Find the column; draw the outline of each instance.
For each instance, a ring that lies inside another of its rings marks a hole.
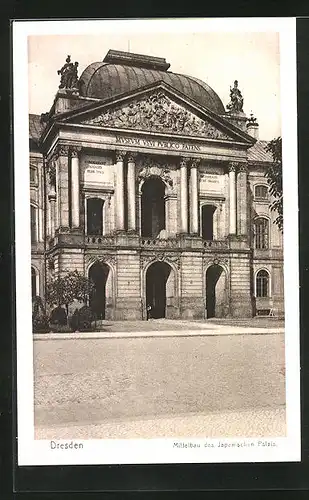
[[[68,231],[69,227],[69,189],[68,182],[69,184],[68,171],[68,153],[69,149],[66,145],[64,146],[60,146],[57,152],[58,159],[57,160],[57,187],[58,209],[58,218],[59,230]]]
[[[127,189],[128,193],[127,197],[128,209],[128,231],[135,232],[136,230],[136,175],[135,171],[136,169],[135,165],[136,155],[135,153],[129,153],[128,159],[127,170]]]
[[[124,160],[126,152],[124,151],[116,151],[116,187],[115,191],[116,197],[116,204],[115,208],[116,212],[116,230],[120,231],[124,231],[125,227],[124,226],[125,219],[124,218]]]
[[[72,228],[80,228],[80,178],[79,163],[79,159],[78,155],[82,148],[75,148],[71,150],[71,214]]]
[[[49,220],[50,226],[50,237],[53,238],[55,234],[55,230],[56,220],[55,221],[56,213],[56,193],[53,187],[51,190],[48,195],[48,198],[50,206],[50,211],[49,209],[50,217],[50,222]]]
[[[233,162],[229,166],[229,233],[232,234],[236,234],[236,166]]]
[[[248,229],[247,219],[248,217],[247,187],[247,177],[248,173],[246,164],[239,164],[238,168],[237,181],[237,233],[240,235],[247,235]]]
[[[188,183],[187,168],[188,158],[182,158],[180,164],[180,204],[181,202],[180,211],[180,233],[188,233]]]
[[[198,171],[197,171],[200,160],[193,159],[191,166],[191,195],[190,212],[191,216],[190,227],[190,232],[197,235],[198,233]]]
[[[44,212],[43,208],[44,204],[43,174],[42,167],[38,166],[37,172],[38,178],[38,241],[43,243],[44,239]]]

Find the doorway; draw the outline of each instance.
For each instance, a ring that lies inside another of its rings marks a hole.
[[[202,222],[201,226],[202,232],[202,238],[205,240],[213,240],[214,238],[214,216],[216,209],[216,207],[212,205],[204,205],[202,208]]]
[[[147,307],[150,306],[150,317],[157,319],[166,317],[166,309],[167,289],[167,285],[168,279],[171,273],[171,268],[168,263],[160,262],[156,262],[151,264],[146,273],[146,303]]]
[[[94,290],[90,297],[89,304],[91,309],[97,320],[101,320],[105,319],[106,311],[106,285],[110,270],[109,266],[104,263],[96,262],[90,267],[89,272],[89,279],[93,280],[94,286]]]
[[[217,317],[225,317],[227,314],[227,302],[226,281],[226,277],[225,273],[223,269],[220,265],[214,264],[207,269],[206,274],[206,315],[207,319]]]
[[[161,230],[165,229],[165,184],[159,177],[153,177],[146,180],[142,187],[141,206],[141,236],[147,238],[156,238],[159,234]]]

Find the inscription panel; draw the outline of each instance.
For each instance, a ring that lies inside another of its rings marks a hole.
[[[114,186],[114,165],[109,165],[93,163],[89,163],[85,165],[84,176],[84,185],[99,185],[100,187],[113,188]]]
[[[220,174],[207,173],[204,173],[200,174],[200,190],[204,192],[217,193],[223,194],[224,192],[224,179],[225,181],[224,175]]]

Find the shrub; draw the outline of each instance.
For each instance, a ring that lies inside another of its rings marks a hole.
[[[63,325],[55,324],[51,324],[50,327],[50,331],[56,333],[72,333],[72,330],[69,325]]]
[[[54,325],[64,326],[67,325],[67,315],[65,309],[60,306],[58,306],[52,310],[50,317],[50,323]]]
[[[87,306],[82,306],[78,311],[78,328],[76,328],[80,331],[87,331],[91,330],[91,323],[93,319],[93,314],[91,309]]]
[[[33,318],[33,332],[36,333],[48,333],[50,330],[48,322],[47,317],[36,317],[38,318]]]
[[[48,321],[43,304],[42,299],[38,296],[34,296],[32,299],[32,322],[33,332],[36,333],[45,333],[49,332],[49,326]]]
[[[72,330],[74,332],[79,329],[79,310],[77,309],[76,308],[71,318],[70,319],[69,323]]]

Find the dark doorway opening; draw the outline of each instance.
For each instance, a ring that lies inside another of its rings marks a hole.
[[[97,198],[88,198],[87,201],[87,234],[94,236],[99,236],[103,234],[103,208],[104,200]]]
[[[34,268],[32,266],[31,269],[31,281],[32,297],[34,297],[38,295],[36,283],[36,272]]]
[[[171,271],[171,267],[167,263],[159,262],[154,262],[148,269],[146,275],[146,300],[147,306],[150,306],[150,312],[149,316],[157,319],[166,317],[166,289],[167,281]]]
[[[108,265],[103,263],[97,262],[93,264],[89,270],[89,278],[94,282],[95,288],[93,292],[90,297],[89,304],[92,311],[96,319],[105,319],[106,299],[106,284],[107,280],[110,270]]]
[[[218,299],[216,291],[217,284],[219,279],[223,272],[222,266],[213,264],[207,269],[206,276],[206,300],[207,318],[212,318],[218,316],[217,312],[217,305]]]
[[[216,207],[212,205],[204,205],[202,208],[202,238],[205,240],[213,240],[214,238],[214,214],[216,210]]]
[[[160,178],[153,177],[146,180],[142,188],[141,205],[141,236],[147,238],[156,238],[159,234],[161,230],[165,229],[165,185]]]

